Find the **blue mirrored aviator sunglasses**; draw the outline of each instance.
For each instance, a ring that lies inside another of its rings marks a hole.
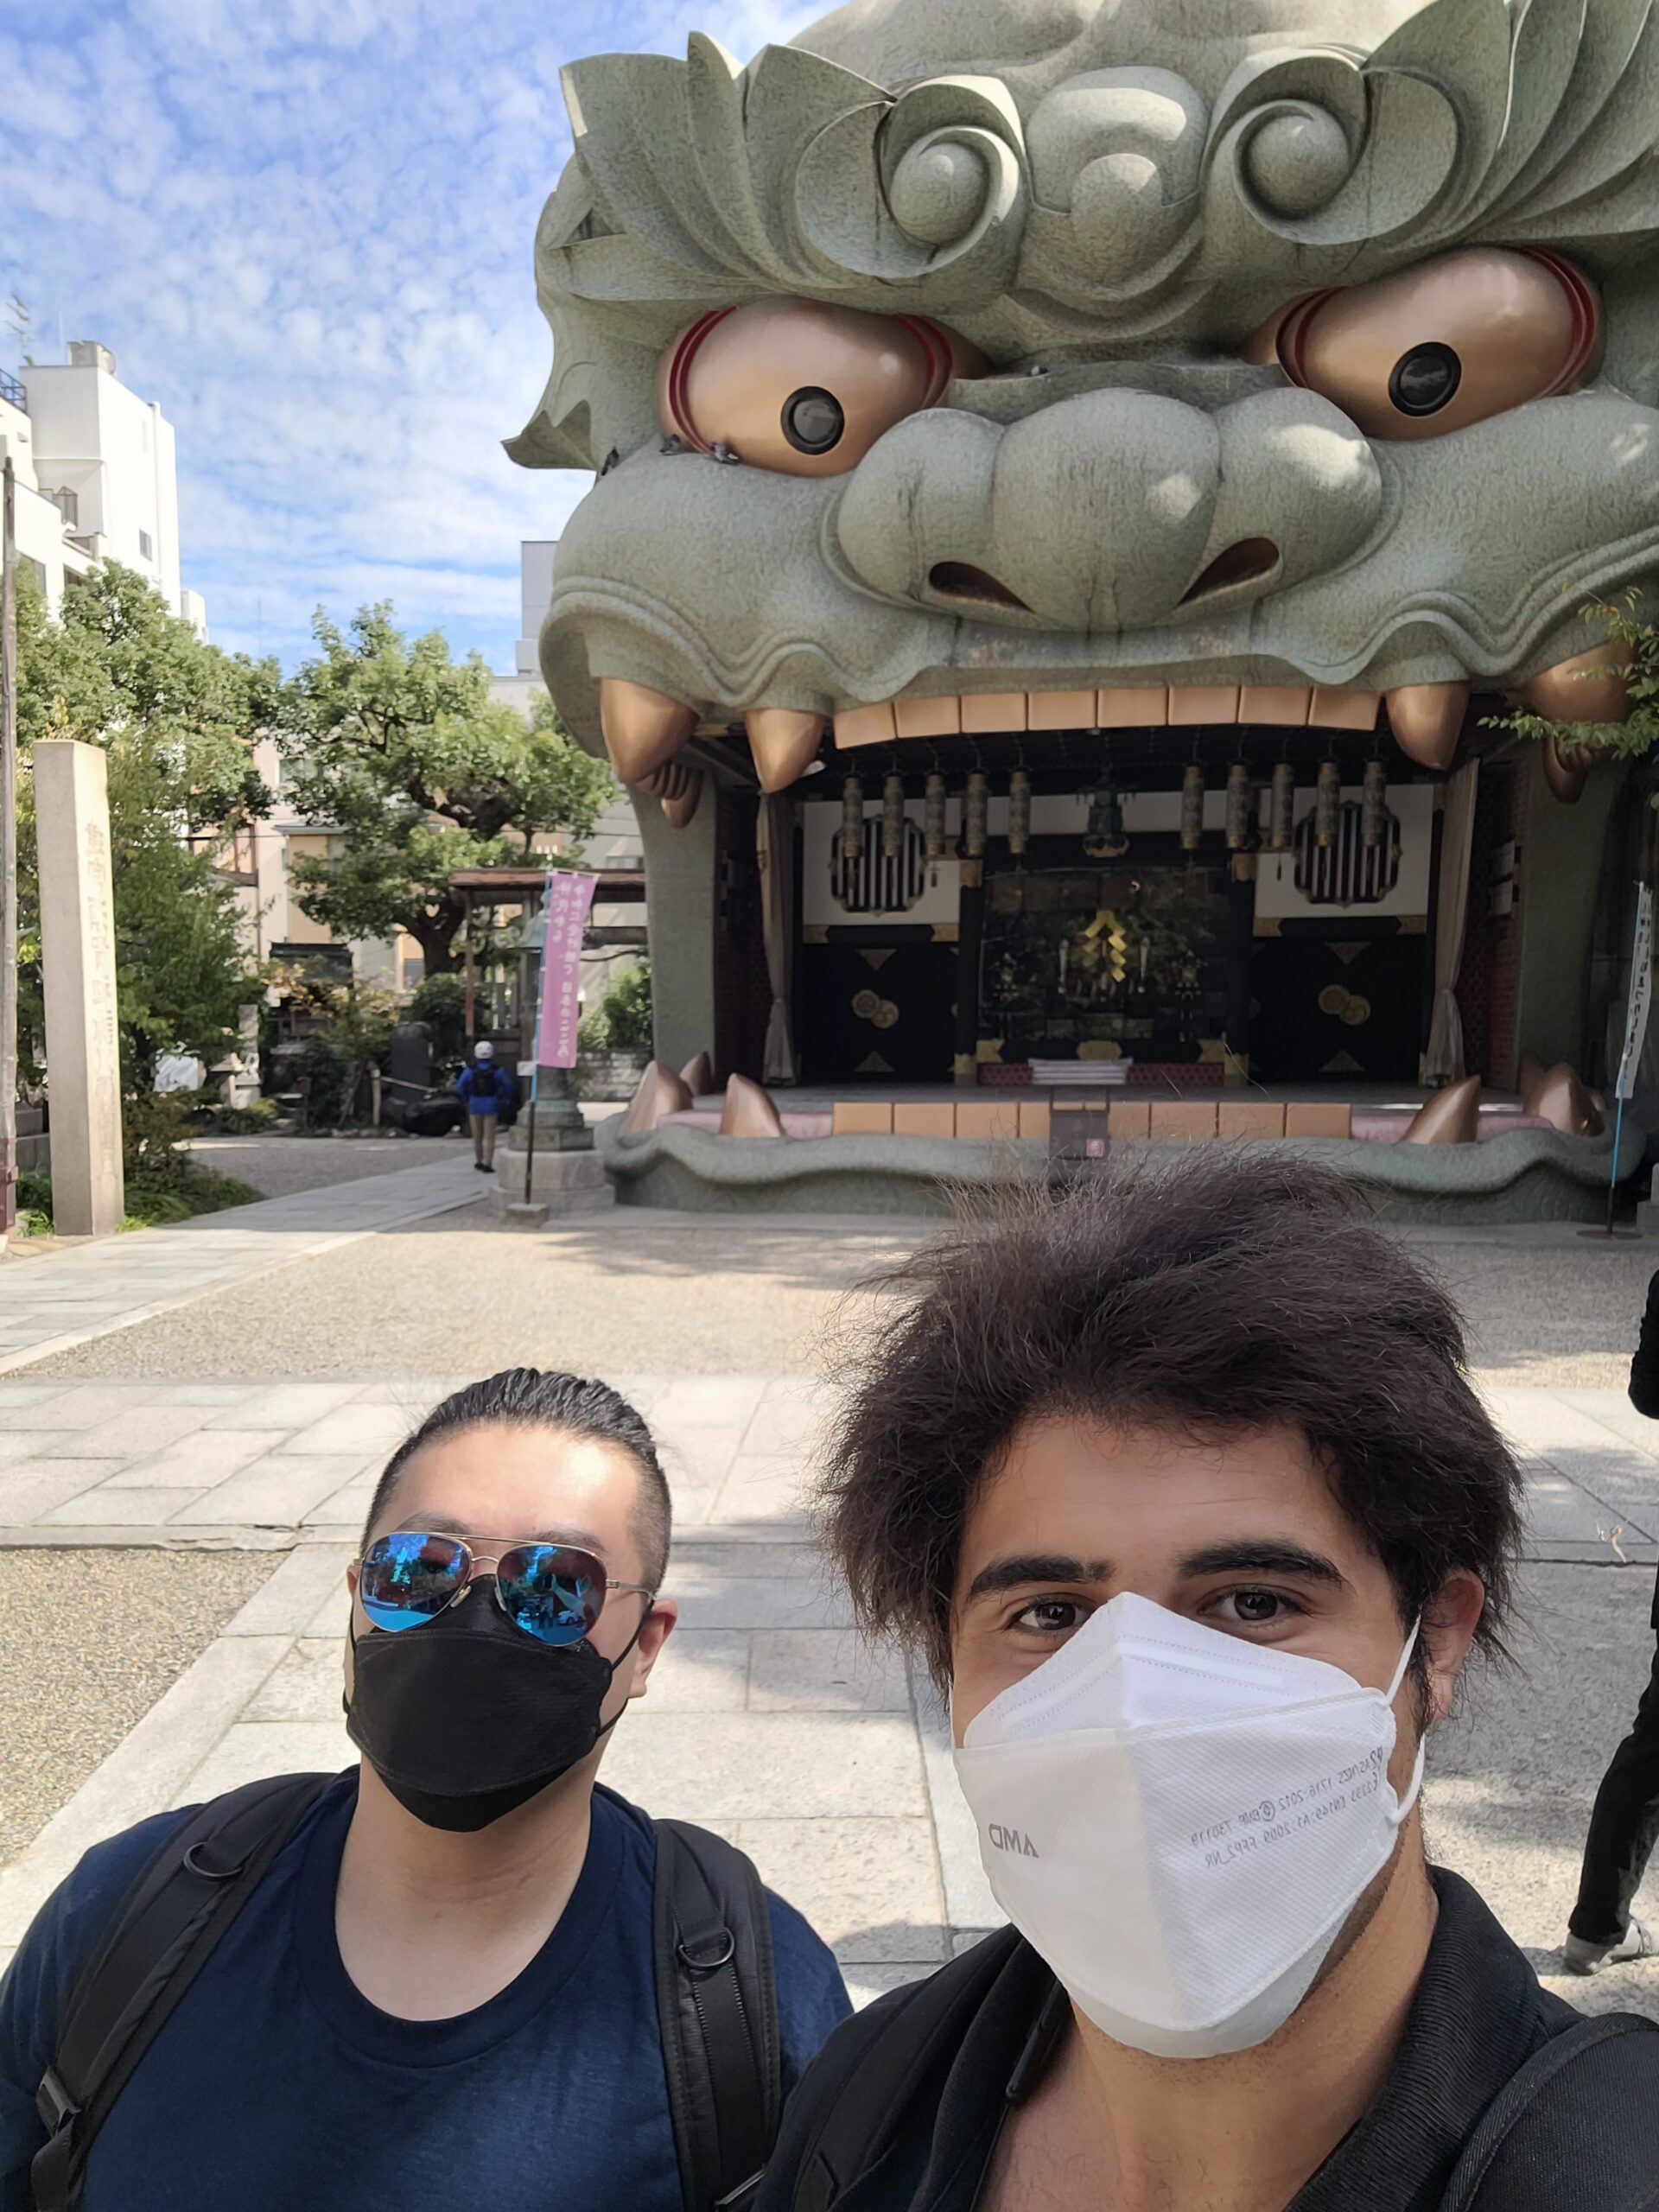
[[[589,1633],[598,1620],[610,1591],[632,1592],[652,1599],[656,1592],[645,1586],[611,1581],[601,1561],[587,1551],[568,1546],[526,1541],[493,1554],[476,1554],[461,1541],[444,1534],[404,1529],[375,1540],[359,1562],[359,1595],[368,1619],[376,1628],[394,1632],[429,1623],[462,1596],[479,1565],[493,1565],[495,1598],[512,1624],[546,1644],[574,1644]]]

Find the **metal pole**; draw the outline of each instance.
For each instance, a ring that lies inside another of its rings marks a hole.
[[[3,503],[0,506],[0,1249],[3,1249],[14,1214],[16,1143],[18,942],[17,937],[16,680],[15,473],[10,455],[4,461]]]

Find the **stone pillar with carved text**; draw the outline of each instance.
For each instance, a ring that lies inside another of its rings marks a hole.
[[[70,741],[37,742],[32,758],[37,829],[54,1228],[60,1236],[113,1234],[124,1211],[115,939],[105,754],[97,747]]]

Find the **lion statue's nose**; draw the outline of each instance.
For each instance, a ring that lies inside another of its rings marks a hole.
[[[880,439],[847,484],[837,520],[842,553],[863,582],[882,594],[992,620],[1077,632],[1114,632],[1183,620],[1212,601],[1219,608],[1324,572],[1363,543],[1379,515],[1382,481],[1375,453],[1359,430],[1329,402],[1302,390],[1262,391],[1214,411],[1153,394],[1114,388],[1070,397],[1007,427],[962,410],[936,410],[912,417]]]

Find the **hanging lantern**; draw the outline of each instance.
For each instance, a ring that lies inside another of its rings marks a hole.
[[[862,857],[864,819],[862,785],[856,776],[849,774],[843,782],[843,811],[841,842],[842,859],[849,867],[857,864]]]
[[[1084,852],[1093,859],[1119,858],[1128,849],[1128,840],[1125,828],[1121,798],[1109,762],[1091,796],[1084,842]]]
[[[1180,841],[1183,850],[1191,853],[1199,850],[1202,842],[1204,823],[1205,784],[1202,768],[1196,760],[1187,764],[1183,774],[1181,804]]]
[[[894,772],[886,779],[883,791],[881,846],[884,858],[895,861],[902,855],[906,819],[904,785],[901,777]]]
[[[964,858],[974,859],[982,858],[986,849],[988,820],[988,786],[987,778],[982,772],[975,771],[969,776],[964,809],[963,843],[962,849]]]
[[[1249,850],[1255,843],[1258,814],[1255,785],[1247,766],[1242,761],[1236,761],[1229,771],[1226,791],[1225,841],[1230,852]]]
[[[1278,854],[1293,849],[1294,826],[1294,772],[1289,761],[1281,761],[1274,769],[1271,784],[1268,849]]]
[[[1389,824],[1388,790],[1385,769],[1380,760],[1374,759],[1366,765],[1362,786],[1361,821],[1362,844],[1368,849],[1375,849],[1385,842]]]
[[[1031,783],[1028,772],[1022,768],[1014,770],[1010,779],[1008,802],[1008,840],[1010,853],[1021,856],[1027,850],[1030,841],[1032,798]]]
[[[944,858],[946,846],[946,816],[947,793],[945,778],[936,771],[926,778],[925,802],[925,847],[926,858],[931,862]]]
[[[1327,760],[1320,765],[1317,777],[1315,814],[1315,841],[1319,849],[1327,849],[1338,842],[1340,823],[1341,782],[1339,768],[1334,760]]]

